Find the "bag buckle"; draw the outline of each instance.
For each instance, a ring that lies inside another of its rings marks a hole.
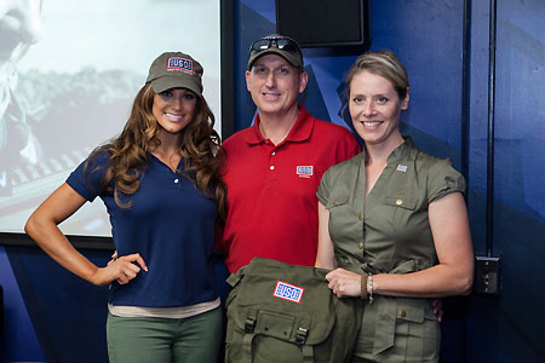
[[[295,343],[298,345],[304,345],[306,341],[306,338],[308,333],[308,329],[301,327],[299,327],[295,335]]]
[[[256,322],[257,322],[256,318],[252,316],[248,316],[246,319],[245,323],[244,330],[246,334],[250,334],[254,332],[256,326]]]

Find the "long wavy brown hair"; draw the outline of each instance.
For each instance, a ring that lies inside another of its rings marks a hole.
[[[113,192],[116,204],[122,208],[130,208],[133,202],[125,197],[136,193],[140,186],[140,177],[147,169],[151,158],[146,152],[161,144],[158,136],[161,131],[161,127],[152,112],[153,102],[155,93],[150,83],[142,87],[135,98],[129,118],[119,136],[108,143],[95,149],[91,155],[90,160],[97,154],[103,152],[109,152],[110,160],[105,174],[101,181],[102,188],[110,189],[113,180]],[[209,198],[216,201],[221,221],[225,221],[226,207],[225,201],[226,193],[226,187],[221,178],[220,170],[224,157],[224,152],[219,135],[213,128],[215,118],[204,98],[197,96],[197,105],[193,119],[184,129],[180,135],[179,142],[179,150],[184,162],[184,170],[176,171],[190,180]]]

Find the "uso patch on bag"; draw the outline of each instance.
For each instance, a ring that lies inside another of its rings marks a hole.
[[[300,303],[303,295],[304,289],[300,287],[278,280],[274,289],[273,296],[279,298],[297,303]]]

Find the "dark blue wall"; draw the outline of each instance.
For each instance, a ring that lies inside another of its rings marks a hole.
[[[545,194],[542,187],[545,162],[545,68],[545,0],[497,1],[497,44],[495,82],[495,107],[490,116],[493,132],[489,132],[489,0],[402,1],[398,0],[370,0],[372,49],[388,48],[395,51],[407,66],[411,83],[410,109],[402,117],[404,132],[412,136],[418,145],[433,154],[452,158],[456,167],[465,173],[469,183],[468,204],[476,255],[490,254],[502,257],[502,293],[498,298],[473,295],[468,298],[452,298],[445,301],[446,318],[443,324],[443,362],[545,362],[545,334],[539,331],[545,320],[538,311],[545,302],[543,289],[545,253]],[[337,92],[343,89],[342,76],[355,58],[338,49],[319,50],[306,49],[306,70],[312,72],[313,83],[309,87],[317,87],[312,96],[302,100],[313,113],[331,122],[344,123],[336,114],[340,104]],[[240,32],[235,32],[235,71],[242,77],[249,44],[255,38],[275,31],[274,0],[240,0],[235,6],[236,17],[235,26]],[[245,88],[244,78],[236,79],[236,130],[248,126],[255,110]],[[489,151],[493,156],[492,178],[487,175],[487,160]],[[487,225],[487,205],[493,206],[491,224]],[[464,49],[464,28],[468,32]],[[464,60],[467,77],[464,85]],[[487,201],[488,190],[492,197]]]
[[[370,0],[372,49],[393,49],[407,65],[411,83],[410,109],[402,115],[404,133],[412,135],[417,145],[431,153],[452,158],[456,167],[465,173],[469,183],[468,202],[475,251],[479,256],[490,252],[503,258],[503,289],[500,297],[472,297],[445,299],[446,316],[443,325],[442,362],[545,362],[545,335],[540,329],[544,322],[539,309],[545,305],[544,281],[545,240],[545,193],[542,187],[545,162],[545,99],[543,89],[545,81],[545,0],[499,0],[497,14],[497,41],[494,112],[489,115],[489,0],[454,0],[432,1],[398,0]],[[105,362],[104,331],[106,288],[96,288],[72,276],[53,263],[37,249],[21,247],[0,247],[0,283],[4,285],[5,313],[5,331],[0,343],[0,361]],[[275,31],[274,0],[233,0],[234,44],[233,55],[235,131],[248,126],[255,112],[244,82],[248,47],[255,38]],[[310,76],[309,89],[301,100],[313,114],[328,121],[348,125],[339,112],[342,106],[343,76],[355,58],[354,49],[305,49],[306,69]],[[103,265],[108,259],[109,251],[86,251],[87,256]],[[490,143],[494,148],[493,178],[487,175],[487,159]],[[487,233],[487,205],[493,207],[490,229]],[[490,136],[489,116],[493,122],[494,137]],[[468,78],[464,84],[464,59]],[[468,30],[466,44],[464,49],[464,29]],[[492,191],[492,199],[487,200],[487,191]],[[487,237],[492,250],[487,251]]]
[[[545,237],[545,193],[543,188],[545,157],[545,101],[543,87],[545,83],[545,2],[540,0],[525,1],[498,1],[497,16],[496,92],[494,115],[494,155],[492,241],[493,254],[503,257],[503,290],[500,299],[473,297],[468,322],[467,348],[473,362],[545,362],[545,335],[541,329],[545,321],[538,312],[545,303],[544,283]],[[485,216],[487,183],[486,158],[488,138],[487,106],[488,16],[488,5],[486,1],[474,1],[473,14],[471,87],[470,180],[472,191],[469,198],[473,229],[475,250],[480,254],[486,254]]]
[[[5,320],[3,337],[0,341],[0,362],[45,361],[52,363],[68,362],[96,363],[107,362],[105,330],[106,318],[107,287],[96,287],[71,274],[55,262],[37,247],[24,247],[6,246],[0,248],[0,282],[4,288],[4,298],[5,302],[4,315]],[[112,251],[83,251],[84,255],[99,266],[105,266]]]

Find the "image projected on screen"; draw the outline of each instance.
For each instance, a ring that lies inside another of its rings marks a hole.
[[[123,0],[66,1],[62,0],[13,0],[0,3],[0,232],[23,233],[23,226],[30,213],[56,188],[64,182],[69,174],[97,146],[106,142],[120,132],[128,117],[133,99],[144,84],[149,65],[161,53],[167,51],[183,51],[195,57],[204,67],[204,94],[216,118],[216,130],[221,133],[220,105],[220,0],[179,1]],[[111,236],[110,223],[102,201],[98,198],[92,203],[87,203],[71,218],[60,226],[64,233],[74,235]]]

